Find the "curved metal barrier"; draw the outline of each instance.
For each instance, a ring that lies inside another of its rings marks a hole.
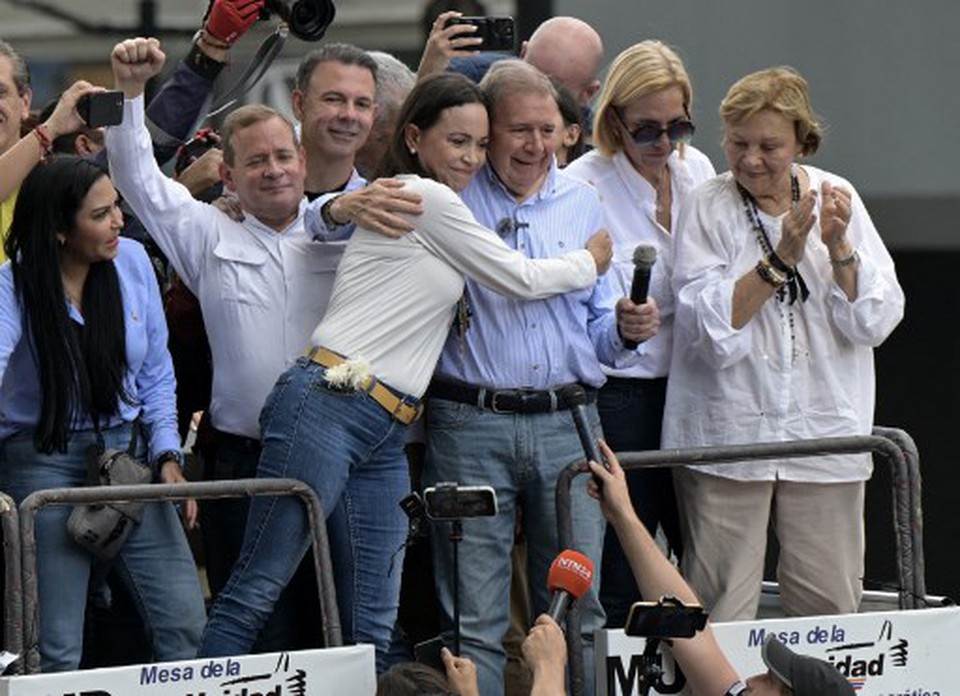
[[[839,454],[871,453],[882,456],[890,465],[892,472],[895,537],[899,578],[899,598],[901,609],[917,609],[925,596],[925,576],[922,546],[922,514],[920,492],[919,454],[911,438],[902,430],[876,427],[872,436],[841,437],[712,447],[616,453],[623,469],[719,463]],[[573,547],[570,489],[574,476],[589,472],[582,460],[569,466],[557,479],[556,506],[559,544],[561,549]],[[575,605],[568,614],[566,636],[568,648],[571,692],[574,696],[582,695],[585,679],[580,630],[579,608]]]
[[[918,449],[912,437],[902,429],[879,426],[874,426],[873,435],[886,438],[899,447],[904,456],[907,473],[906,485],[908,489],[908,496],[898,496],[894,490],[896,510],[895,523],[899,528],[901,524],[909,529],[912,546],[912,564],[914,571],[914,601],[920,604],[926,596],[925,563],[923,544],[923,527],[921,477]]]
[[[27,674],[39,673],[38,626],[38,597],[36,567],[35,519],[40,508],[49,505],[67,505],[135,501],[172,501],[194,498],[200,499],[287,495],[299,497],[307,509],[313,544],[316,574],[318,579],[322,625],[325,644],[331,647],[342,646],[343,642],[325,522],[320,503],[311,487],[297,479],[237,479],[239,480],[169,484],[151,484],[124,486],[107,486],[49,489],[34,492],[23,501],[19,510],[19,536],[22,553],[22,600],[24,667]]]
[[[4,648],[15,655],[21,653],[23,648],[23,604],[21,562],[21,551],[18,510],[13,500],[7,494],[0,492],[0,526],[3,535],[4,581]],[[11,666],[9,671],[14,672],[22,671],[19,662]]]

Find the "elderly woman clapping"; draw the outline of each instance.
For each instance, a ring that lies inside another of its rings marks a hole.
[[[676,240],[673,287],[677,300],[674,351],[664,419],[664,447],[687,447],[869,434],[872,426],[875,387],[873,351],[903,318],[904,299],[891,259],[860,197],[848,181],[798,160],[817,152],[823,130],[813,113],[806,81],[791,68],[774,68],[747,75],[732,86],[719,108],[724,124],[723,146],[730,171],[699,187],[682,211]],[[862,591],[864,482],[872,474],[870,455],[833,455],[824,457],[690,467],[675,474],[684,544],[682,570],[717,621],[753,618],[758,605],[769,521],[780,543],[778,570],[783,608],[790,615],[856,611]]]

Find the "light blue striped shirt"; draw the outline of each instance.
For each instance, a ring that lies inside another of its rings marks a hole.
[[[127,369],[123,386],[134,403],[119,401],[118,412],[101,425],[105,428],[132,421],[139,415],[149,434],[149,456],[151,460],[165,450],[180,450],[180,439],[177,429],[175,394],[176,383],[168,347],[168,332],[154,270],[141,243],[121,237],[115,262],[123,302]],[[10,262],[0,266],[0,426],[0,440],[21,432],[35,429],[40,419],[42,395],[39,370],[29,333],[25,331],[26,317],[14,284]],[[83,417],[76,429],[91,430],[93,426],[88,417]],[[82,317],[72,305],[69,309],[71,319],[82,324]]]
[[[523,301],[506,298],[467,279],[467,296],[472,312],[469,329],[462,339],[452,330],[437,368],[436,377],[486,387],[543,389],[578,381],[598,388],[606,380],[599,362],[614,365],[617,357],[631,354],[622,345],[617,332],[614,308],[618,296],[606,276],[601,276],[594,288],[536,301]],[[591,187],[558,172],[555,163],[539,192],[518,203],[487,164],[462,193],[462,198],[481,223],[499,232],[507,244],[533,258],[551,258],[585,246],[586,240],[603,226],[598,193]]]

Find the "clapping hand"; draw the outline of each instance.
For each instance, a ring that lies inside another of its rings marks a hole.
[[[776,249],[776,254],[787,266],[796,267],[803,259],[807,237],[818,217],[814,212],[817,193],[812,189],[805,192],[786,214],[781,225],[781,237]]]
[[[821,219],[820,224],[822,241],[831,251],[832,256],[844,256],[844,254],[833,254],[833,250],[844,244],[847,229],[852,213],[852,195],[845,187],[833,186],[828,182],[824,181],[821,188]]]

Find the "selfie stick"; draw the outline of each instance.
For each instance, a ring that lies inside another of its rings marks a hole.
[[[459,543],[463,538],[463,523],[462,519],[458,518],[451,521],[451,528],[450,539],[452,546],[453,576],[453,623],[454,633],[453,635],[454,655],[460,656],[460,637],[461,632],[460,621],[460,607],[459,588],[460,584],[459,563]]]

